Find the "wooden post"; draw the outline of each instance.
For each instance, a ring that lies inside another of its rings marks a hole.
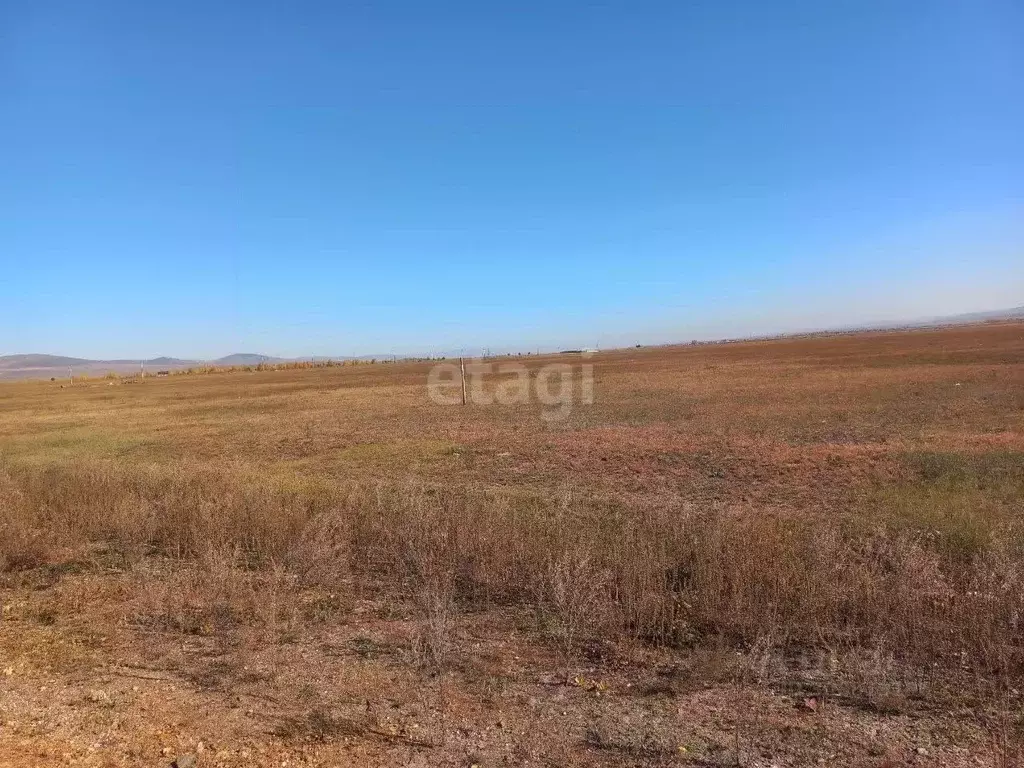
[[[465,405],[467,404],[467,397],[466,382],[465,369],[464,358],[460,355],[461,381],[462,379],[462,404]]]

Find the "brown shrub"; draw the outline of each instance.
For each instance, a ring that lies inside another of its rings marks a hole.
[[[127,470],[101,465],[8,466],[7,507],[17,511],[4,522],[4,567],[26,567],[46,556],[44,530],[66,540],[103,540],[131,550],[191,558],[197,563],[154,586],[144,613],[188,631],[252,620],[269,627],[288,623],[286,605],[297,578],[307,585],[334,584],[353,577],[401,591],[417,605],[422,627],[420,647],[433,666],[443,667],[452,649],[452,618],[460,605],[512,604],[535,607],[568,660],[583,639],[636,640],[663,645],[688,645],[720,639],[736,647],[768,642],[776,649],[886,647],[900,663],[976,670],[1016,679],[1023,669],[1017,633],[1024,581],[1014,536],[1000,528],[976,542],[970,558],[949,557],[942,539],[918,528],[689,508],[633,510],[570,492],[550,496],[407,484],[343,488],[294,487],[190,467]]]
[[[12,479],[7,473],[0,470],[0,573],[34,568],[46,562],[53,547],[53,539],[31,514],[23,492],[17,487]]]

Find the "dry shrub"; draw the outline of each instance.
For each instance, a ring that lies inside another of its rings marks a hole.
[[[142,565],[135,571],[135,598],[131,606],[132,618],[136,623],[160,630],[202,635],[222,633],[244,625],[255,626],[277,633],[295,630],[301,619],[294,577],[277,567],[254,571],[245,568],[236,553],[226,550],[210,550],[197,562],[168,561],[150,566]]]
[[[419,622],[418,629],[414,642],[414,650],[425,666],[440,674],[446,670],[453,650],[452,637],[456,613],[451,583],[438,580],[430,580],[420,584],[415,593]]]
[[[583,548],[575,551],[566,551],[550,558],[540,576],[538,601],[542,616],[563,653],[567,672],[581,642],[600,630],[607,614],[608,600],[607,574],[595,566],[591,554]]]
[[[957,663],[981,669],[1016,669],[1020,663],[1015,636],[1020,585],[1018,560],[1010,553],[989,545],[969,569],[954,568],[924,533],[770,516],[714,512],[651,510],[635,513],[589,501],[584,497],[543,499],[411,487],[383,488],[354,499],[352,558],[357,570],[383,576],[399,574],[412,594],[450,594],[453,601],[493,600],[539,606],[562,649],[575,646],[585,633],[612,639],[633,637],[658,644],[691,644],[717,637],[745,647],[769,637],[777,649],[854,646],[886,639],[903,661],[927,665]]]
[[[57,464],[10,464],[5,468],[22,493],[25,505],[38,524],[70,540],[103,540],[136,552],[145,549],[172,556],[195,556],[211,549],[229,547],[253,561],[282,561],[310,521],[333,503],[318,487],[296,488],[211,469],[197,462],[164,467],[114,464],[107,462],[72,462]]]
[[[0,470],[0,572],[30,569],[46,563],[53,548],[53,539],[32,514],[26,503],[25,496],[6,473]]]
[[[378,542],[384,549],[375,555],[399,578],[412,598],[417,609],[418,627],[414,645],[415,652],[425,665],[439,673],[445,671],[452,648],[452,632],[456,609],[456,592],[460,553],[454,540],[456,531],[444,505],[436,503],[436,498],[422,489],[409,486],[396,499],[386,488],[378,487],[373,492],[374,508],[382,514],[378,521],[386,525],[386,532],[377,530]],[[363,527],[362,536],[368,532]]]
[[[351,547],[352,535],[350,515],[339,514],[335,509],[311,518],[309,523],[300,533],[295,543],[288,548],[284,563],[288,570],[298,576],[302,585],[335,589],[347,585],[351,577],[350,563],[352,559]]]
[[[412,483],[396,486],[380,485],[349,497],[345,511],[353,520],[352,556],[354,565],[359,571],[384,575],[396,573],[410,585],[433,579],[451,580],[458,600],[489,604],[521,601],[531,596],[530,582],[519,570],[536,560],[548,522],[543,513],[543,506],[530,496],[520,502],[506,495],[460,488],[442,489]]]
[[[624,640],[679,646],[717,642],[748,649],[756,643],[784,654],[808,648],[889,648],[896,662],[926,669],[956,669],[1020,680],[1024,667],[1018,635],[1024,583],[1016,531],[1005,519],[972,542],[969,557],[928,526],[889,524],[886,517],[792,517],[717,509],[671,508],[632,509],[568,490],[551,496],[460,487],[440,488],[414,483],[342,488],[258,479],[193,465],[158,468],[73,464],[7,466],[2,548],[5,567],[26,567],[46,557],[47,539],[108,541],[133,554],[151,552],[194,560],[148,586],[152,607],[142,613],[189,632],[250,622],[269,627],[287,625],[297,576],[305,586],[332,587],[353,579],[386,592],[400,591],[416,605],[421,627],[419,647],[431,666],[442,670],[451,657],[454,619],[461,606],[519,605],[538,609],[568,659],[583,639]]]
[[[37,567],[46,563],[52,550],[52,542],[44,530],[28,525],[17,519],[8,519],[0,523],[0,572],[25,570]]]
[[[882,644],[878,644],[873,647],[857,648],[833,657],[836,668],[833,676],[838,679],[838,692],[850,702],[866,709],[885,714],[898,713],[906,707],[907,700],[905,691],[908,682],[893,653]]]

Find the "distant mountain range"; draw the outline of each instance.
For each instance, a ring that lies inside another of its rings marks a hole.
[[[282,358],[253,353],[236,353],[214,360],[188,360],[163,356],[144,360],[93,360],[73,357],[43,354],[14,354],[0,357],[0,379],[62,377],[67,375],[69,366],[75,374],[96,376],[112,372],[121,374],[138,372],[143,365],[148,373],[154,373],[163,370],[177,370],[205,365],[220,366],[238,366],[306,361],[313,358]],[[851,331],[878,328],[907,328],[983,322],[1024,318],[1024,305],[1013,308],[919,319],[912,321],[874,325],[849,326],[833,330]],[[391,359],[392,354],[360,356],[315,356],[318,360]],[[448,356],[458,356],[459,352],[451,352]]]
[[[255,353],[235,353],[210,362],[213,365],[234,366],[257,365],[261,363],[271,363],[284,362],[285,358],[280,358],[263,355]]]
[[[920,325],[982,322],[993,320],[1024,318],[1024,305],[1013,308],[960,314],[951,316],[939,317],[921,321]]]
[[[959,325],[1005,320],[1024,319],[1024,305],[1013,308],[921,318],[907,321],[896,321],[859,324],[835,328],[820,329],[818,332],[826,333],[832,331],[854,332],[858,331],[921,328],[934,326]]]
[[[236,353],[213,360],[191,360],[163,356],[144,360],[115,359],[107,360],[97,360],[46,354],[19,354],[0,356],[0,379],[31,378],[59,378],[68,376],[69,368],[74,375],[100,376],[107,373],[128,374],[138,372],[144,367],[146,372],[151,374],[164,370],[178,370],[202,366],[254,366],[264,362],[269,364],[308,361],[314,358],[285,358],[253,353]],[[316,356],[316,360],[339,360],[368,359],[372,357]],[[377,355],[376,359],[390,358],[392,355]]]
[[[0,356],[0,379],[9,378],[46,378],[67,376],[69,370],[80,375],[101,375],[109,372],[126,373],[139,371],[143,364],[150,371],[186,368],[198,363],[173,358],[163,357],[143,361],[137,360],[92,360],[72,357],[42,354],[18,354],[16,355]]]

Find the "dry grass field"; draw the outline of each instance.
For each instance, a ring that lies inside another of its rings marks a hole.
[[[559,421],[544,420],[540,404],[443,406],[426,397],[428,363],[397,363],[76,383],[27,382],[0,384],[0,766],[264,766],[590,766],[1017,765],[1024,738],[1024,322],[939,329],[602,352],[594,356],[594,401]],[[533,370],[555,358],[523,357]]]

